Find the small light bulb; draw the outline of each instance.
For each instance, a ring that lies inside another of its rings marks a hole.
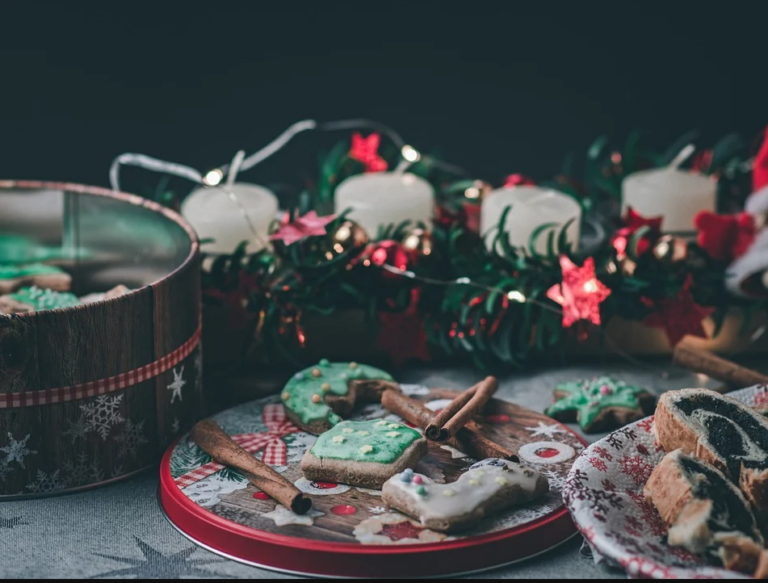
[[[203,180],[204,183],[209,186],[215,186],[219,184],[223,178],[225,174],[219,169],[214,169],[207,172]]]
[[[507,298],[512,301],[522,303],[526,301],[526,296],[521,292],[516,290],[512,290],[507,293]]]
[[[416,149],[411,146],[406,144],[401,149],[401,154],[404,159],[409,162],[414,163],[421,159],[421,155]]]
[[[460,277],[455,280],[455,283],[460,284],[469,284],[471,280],[467,277]]]
[[[464,196],[469,199],[476,199],[480,198],[480,189],[476,187],[468,187],[464,192]]]
[[[597,285],[595,281],[594,280],[590,280],[590,281],[585,282],[583,286],[583,290],[588,293],[594,293],[598,290]]]

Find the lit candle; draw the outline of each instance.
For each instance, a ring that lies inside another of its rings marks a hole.
[[[546,252],[549,233],[554,231],[556,236],[567,222],[571,221],[566,230],[566,238],[574,251],[577,247],[580,233],[581,207],[573,198],[556,190],[526,185],[520,185],[494,190],[483,198],[481,209],[480,228],[487,248],[491,250],[496,236],[501,215],[507,207],[511,207],[506,217],[503,228],[512,246],[528,249],[531,235],[537,229],[546,224],[552,224],[537,235],[534,249],[541,254]],[[555,239],[555,252],[561,251],[557,248],[557,239]]]
[[[231,254],[241,241],[248,241],[247,252],[254,252],[268,245],[268,228],[278,212],[278,201],[271,191],[259,185],[239,182],[230,185],[208,186],[196,189],[182,202],[181,209],[182,214],[194,228],[201,239],[212,238],[214,242],[202,244],[202,250],[209,253]]]
[[[349,207],[353,210],[346,216],[361,226],[372,237],[376,236],[378,228],[407,221],[414,223],[420,221],[429,226],[433,215],[434,205],[434,190],[427,181],[411,173],[394,171],[395,172],[378,172],[355,175],[343,181],[337,188],[335,194],[335,212],[340,213]]]
[[[671,164],[665,167],[640,171],[630,174],[623,180],[622,187],[623,196],[622,215],[629,206],[642,215],[649,216],[663,216],[662,227],[663,231],[684,235],[694,233],[694,217],[699,211],[706,210],[714,212],[716,208],[716,181],[705,175],[678,169],[678,165],[693,152],[693,146],[688,146],[682,150]]]

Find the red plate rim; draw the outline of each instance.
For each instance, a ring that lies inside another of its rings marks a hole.
[[[218,516],[194,503],[177,487],[170,473],[170,458],[180,438],[165,450],[160,466],[159,501],[170,522],[192,541],[229,558],[264,568],[303,574],[344,576],[443,575],[487,569],[522,560],[543,552],[566,541],[578,532],[566,506],[527,524],[500,531],[454,540],[430,543],[379,545],[331,542],[270,533],[238,524]],[[567,426],[558,423],[585,445],[586,441]],[[508,543],[519,537],[519,543],[512,549]],[[392,562],[394,556],[400,557],[402,561]],[[440,561],[424,560],[429,556]]]

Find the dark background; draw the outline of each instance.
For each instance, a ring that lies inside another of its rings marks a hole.
[[[106,185],[110,161],[122,151],[140,152],[206,169],[229,160],[238,148],[255,151],[297,119],[371,118],[395,127],[410,143],[467,168],[477,176],[496,182],[515,170],[543,179],[556,173],[568,151],[582,157],[593,138],[607,133],[618,145],[632,128],[646,131],[650,143],[666,146],[686,130],[699,129],[702,147],[733,130],[752,141],[767,122],[768,46],[765,3],[729,2],[710,7],[700,2],[615,2],[523,3],[358,2],[88,4],[40,3],[2,7],[0,48],[0,177],[63,180]],[[314,169],[317,148],[331,145],[339,136],[305,136],[243,179],[256,182],[299,182]]]

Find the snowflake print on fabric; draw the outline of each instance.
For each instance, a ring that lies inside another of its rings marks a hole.
[[[2,518],[0,516],[0,529],[4,528],[8,529],[12,529],[17,526],[26,525],[30,524],[22,519],[24,518],[19,516],[20,517]]]
[[[70,439],[71,443],[74,444],[77,440],[84,439],[89,431],[89,427],[86,419],[82,414],[77,420],[73,421],[71,420],[67,420],[68,427],[62,432],[62,435]]]
[[[628,476],[634,480],[636,484],[641,485],[647,481],[654,467],[646,461],[643,457],[637,456],[625,456],[618,460],[619,467],[621,468],[622,473]]]
[[[140,447],[148,443],[148,441],[145,437],[143,428],[144,424],[143,420],[135,424],[128,418],[125,423],[123,432],[115,436],[115,441],[119,444],[118,453],[119,457],[128,457],[135,458]]]
[[[95,399],[88,403],[80,405],[88,432],[96,432],[105,442],[112,428],[116,425],[125,421],[119,410],[121,406],[123,395],[119,395],[103,395],[95,397]]]
[[[27,484],[26,489],[33,493],[46,493],[66,488],[67,484],[61,476],[60,478],[60,470],[56,470],[49,474],[40,470],[38,470],[33,481]]]
[[[566,479],[563,498],[577,527],[588,539],[595,552],[609,562],[625,568],[630,577],[705,578],[733,578],[741,574],[708,563],[706,558],[692,554],[683,548],[671,546],[668,541],[668,529],[655,507],[644,495],[644,488],[650,474],[666,453],[655,441],[653,418],[644,418],[624,427],[592,444],[574,461]],[[751,406],[761,391],[759,387],[752,387],[731,393],[733,397]],[[606,464],[606,471],[595,468],[593,460],[599,460]]]
[[[387,512],[387,508],[383,506],[373,506],[368,508],[368,511],[372,514],[382,514],[386,512]]]
[[[171,403],[174,403],[177,397],[180,402],[182,401],[182,389],[187,381],[183,379],[184,365],[182,365],[177,373],[176,367],[172,370],[173,376],[173,381],[167,385],[167,390],[171,391]]]
[[[3,461],[3,464],[7,466],[12,462],[19,464],[24,469],[24,460],[27,456],[37,454],[37,451],[31,450],[27,447],[27,443],[30,437],[30,433],[20,440],[16,440],[10,432],[7,433],[9,441],[8,446],[0,447],[0,451],[5,453]]]
[[[613,457],[606,448],[596,446],[591,449],[600,457],[605,460],[612,461]]]
[[[596,469],[604,473],[607,469],[607,466],[604,460],[599,458],[591,457],[587,459],[591,465]]]

